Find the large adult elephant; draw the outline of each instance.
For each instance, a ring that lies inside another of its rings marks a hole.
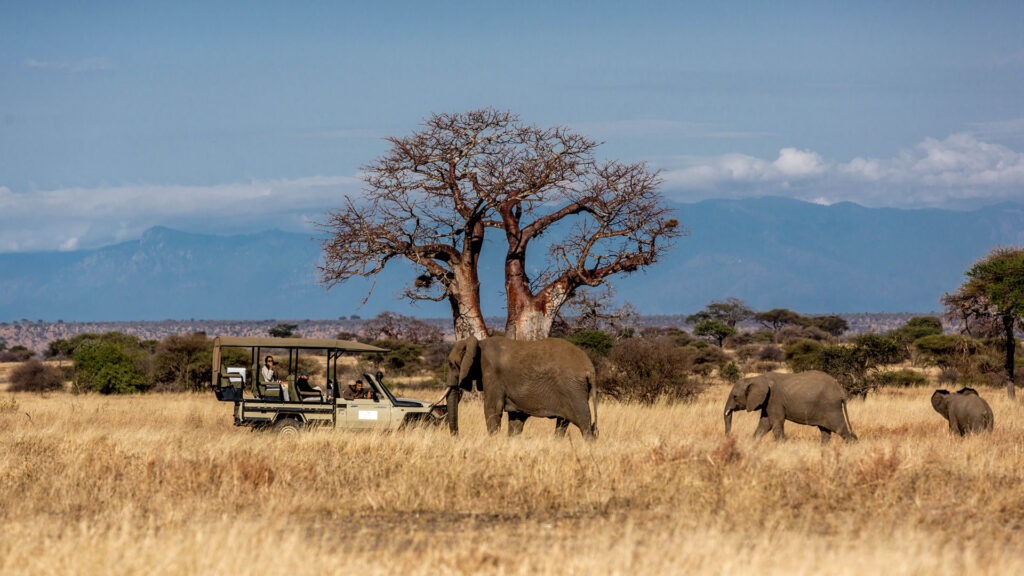
[[[968,432],[972,433],[991,432],[994,424],[993,412],[988,404],[973,388],[964,387],[955,394],[943,389],[934,391],[931,400],[933,408],[948,420],[950,432],[963,436]]]
[[[570,423],[575,424],[585,438],[591,439],[597,436],[597,403],[594,365],[585,352],[565,339],[550,338],[536,341],[519,341],[501,337],[492,337],[482,340],[470,337],[456,343],[448,357],[449,371],[447,399],[449,424],[452,434],[458,434],[458,407],[462,392],[471,388],[474,381],[483,392],[485,420],[488,432],[493,434],[499,430],[503,411],[509,414],[509,435],[520,435],[527,417],[557,418],[556,435],[564,435]],[[589,404],[594,404],[592,417]]]
[[[818,371],[808,371],[794,374],[770,373],[739,380],[733,387],[727,400],[724,413],[726,435],[731,432],[732,414],[735,410],[760,411],[760,421],[754,433],[754,438],[759,438],[771,430],[777,440],[785,438],[783,423],[787,420],[801,424],[817,426],[821,432],[821,442],[829,442],[832,433],[838,433],[847,441],[857,440],[850,425],[846,405],[846,394],[842,387],[833,377]]]

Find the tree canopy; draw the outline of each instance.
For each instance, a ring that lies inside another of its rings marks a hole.
[[[755,316],[755,311],[746,304],[744,300],[732,296],[724,300],[715,300],[710,303],[701,311],[687,317],[686,321],[691,324],[699,324],[707,320],[714,320],[726,324],[733,329],[739,323]]]
[[[321,279],[329,287],[356,277],[375,277],[397,258],[410,262],[419,274],[404,291],[407,298],[449,302],[457,336],[487,337],[487,328],[480,304],[479,265],[487,231],[495,231],[504,246],[504,289],[506,296],[506,334],[521,339],[545,338],[560,307],[582,287],[603,285],[614,274],[631,272],[655,263],[683,231],[658,192],[659,176],[642,163],[597,160],[598,143],[563,127],[543,128],[523,123],[512,113],[489,109],[430,116],[421,128],[405,138],[390,137],[391,150],[363,169],[366,188],[360,197],[349,196],[319,226],[328,234],[322,245],[325,257]],[[527,265],[529,248],[543,236],[548,257]]]
[[[757,313],[754,318],[766,328],[777,332],[783,327],[787,325],[805,325],[805,318],[798,313],[788,309],[782,308],[777,308],[771,310]]]

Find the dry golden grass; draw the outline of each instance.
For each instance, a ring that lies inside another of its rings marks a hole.
[[[290,439],[231,426],[231,406],[204,395],[114,397],[20,394],[0,418],[0,573],[176,574],[187,573],[287,574],[355,572],[361,574],[659,574],[666,573],[905,574],[1024,573],[1024,409],[997,390],[981,390],[995,411],[996,432],[987,437],[952,438],[928,401],[931,389],[883,392],[850,404],[851,421],[862,441],[819,446],[817,429],[789,424],[789,442],[753,441],[754,415],[736,414],[734,440],[723,439],[721,409],[727,389],[717,385],[692,404],[645,407],[602,402],[599,414],[601,439],[586,445],[573,428],[571,440],[554,440],[552,420],[530,420],[522,438],[487,437],[479,402],[464,403],[461,438],[453,439],[442,429],[363,434],[324,429]]]

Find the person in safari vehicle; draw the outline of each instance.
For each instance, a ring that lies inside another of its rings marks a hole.
[[[275,364],[273,357],[269,355],[265,357],[265,363],[261,370],[261,377],[264,383],[269,384],[278,385],[281,387],[282,399],[286,402],[290,401],[289,395],[288,382],[279,380],[276,375],[274,368]]]
[[[365,388],[362,380],[358,379],[354,384],[348,385],[343,395],[344,400],[370,399],[372,398],[371,391],[367,388]]]

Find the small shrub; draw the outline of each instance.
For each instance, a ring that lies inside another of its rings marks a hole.
[[[759,349],[757,356],[757,359],[761,361],[780,362],[784,360],[784,352],[780,347],[774,344],[767,344]]]
[[[10,376],[10,390],[20,392],[36,392],[40,393],[63,389],[63,381],[61,371],[54,367],[44,364],[40,360],[32,358],[14,369]]]
[[[942,369],[939,374],[937,379],[939,384],[946,385],[950,385],[956,383],[959,378],[959,374],[957,370],[953,368],[948,367]]]
[[[4,351],[0,352],[0,362],[24,362],[36,355],[35,352],[21,345],[16,345]]]
[[[776,362],[765,361],[763,362],[758,362],[752,366],[754,372],[763,373],[773,372],[779,368],[780,364]]]
[[[742,376],[738,366],[733,362],[729,362],[725,367],[720,370],[721,377],[730,383],[734,383]]]
[[[760,346],[753,344],[748,344],[738,348],[736,351],[736,357],[742,361],[747,361],[755,359],[759,356],[761,348]]]
[[[706,346],[702,347],[690,347],[689,350],[697,350],[691,357],[692,370],[696,373],[705,376],[709,375],[715,368],[722,368],[731,361],[729,356],[720,348],[713,346]]]
[[[662,397],[672,401],[688,400],[696,396],[703,389],[703,385],[689,378],[686,374],[692,360],[687,350],[676,345],[671,337],[663,337],[654,339],[634,338],[623,341],[612,349],[607,357],[608,365],[599,368],[599,383],[604,393],[621,400],[652,404]]]

